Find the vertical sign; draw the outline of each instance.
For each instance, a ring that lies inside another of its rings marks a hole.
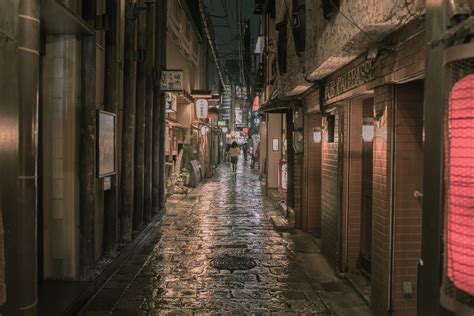
[[[196,106],[196,114],[198,119],[203,119],[208,117],[208,101],[205,99],[198,99],[195,104]]]
[[[175,93],[167,92],[166,91],[165,96],[166,112],[176,112],[177,108],[177,96]]]
[[[279,185],[279,191],[282,192],[286,192],[288,187],[288,165],[286,160],[280,160],[279,167],[278,181]]]

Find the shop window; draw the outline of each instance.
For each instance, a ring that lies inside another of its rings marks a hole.
[[[454,84],[449,97],[448,128],[448,151],[446,164],[448,174],[447,195],[447,276],[456,288],[470,295],[474,295],[474,174],[474,75],[468,75]]]
[[[327,117],[327,127],[328,139],[328,143],[334,143],[335,141],[335,115],[331,115]]]

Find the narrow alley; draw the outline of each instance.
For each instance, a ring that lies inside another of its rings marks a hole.
[[[0,316],[153,315],[212,315],[465,316],[474,316],[474,43],[474,0],[0,0]]]
[[[237,174],[232,173],[227,163],[219,167],[214,177],[195,189],[188,196],[168,199],[166,214],[149,235],[146,244],[133,255],[109,281],[86,308],[84,315],[102,315],[108,312],[119,315],[178,315],[220,313],[244,314],[265,313],[277,313],[332,315],[337,311],[337,315],[371,315],[370,310],[348,285],[336,278],[321,255],[316,241],[307,234],[295,231],[282,233],[275,231],[270,220],[270,215],[276,212],[273,202],[263,194],[257,172],[247,166],[241,158]]]

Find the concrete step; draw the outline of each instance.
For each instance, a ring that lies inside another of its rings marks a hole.
[[[291,229],[293,228],[292,226],[284,216],[278,215],[273,215],[275,216],[271,216],[271,220],[276,230],[282,231],[286,231]]]

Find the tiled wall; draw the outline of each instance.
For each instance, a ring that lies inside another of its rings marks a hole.
[[[423,156],[423,81],[418,81],[411,83],[397,86],[396,91],[395,155],[395,172],[394,217],[395,221],[394,238],[394,252],[393,283],[392,287],[393,293],[393,310],[399,315],[416,315],[416,278],[417,264],[421,254],[421,216],[422,208],[421,199],[414,197],[414,191],[422,191]],[[403,293],[403,282],[409,282],[413,290],[412,294]]]
[[[390,153],[391,141],[392,117],[391,113],[393,104],[393,88],[390,84],[375,89],[374,98],[374,104],[375,108],[381,107],[385,108],[384,113],[375,128],[375,135],[373,143],[373,182],[372,245],[372,268],[371,273],[372,295],[371,300],[373,309],[377,315],[387,314],[388,293],[390,258],[390,249],[389,245],[390,235],[390,188],[391,178]]]

